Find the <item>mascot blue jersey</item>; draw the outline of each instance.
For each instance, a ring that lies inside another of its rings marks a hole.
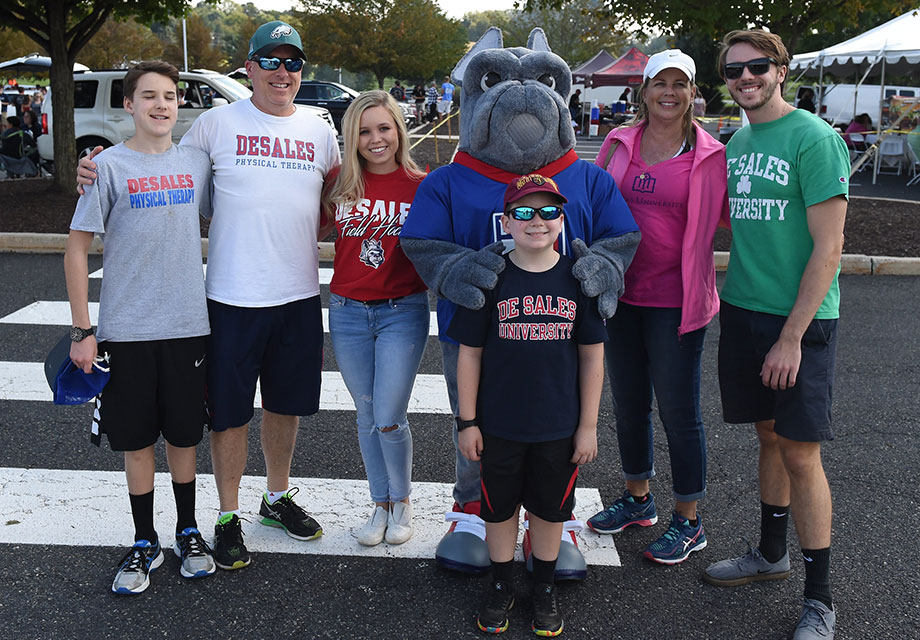
[[[490,166],[460,151],[452,163],[433,171],[419,186],[400,235],[406,237],[450,242],[476,250],[500,240],[513,247],[511,235],[503,233],[500,220],[503,210],[503,196],[508,183],[519,175]],[[613,237],[638,230],[629,209],[615,183],[607,172],[593,164],[580,160],[575,152],[571,150],[560,158],[534,172],[553,178],[568,201],[565,206],[564,228],[557,241],[557,252],[571,257],[571,240],[581,238],[589,247],[594,240]],[[457,307],[453,302],[439,298],[437,308],[440,340],[455,342],[445,334]]]

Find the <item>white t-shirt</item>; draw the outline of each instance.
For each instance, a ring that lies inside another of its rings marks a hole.
[[[209,153],[213,167],[213,214],[209,234],[209,252],[206,285],[208,298],[230,305],[244,307],[263,307],[280,305],[319,294],[317,236],[321,194],[325,175],[341,161],[333,129],[312,113],[302,109],[287,117],[272,116],[259,110],[247,99],[212,109],[200,116],[179,143],[193,146]]]

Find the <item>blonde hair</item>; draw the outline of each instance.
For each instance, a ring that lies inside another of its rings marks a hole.
[[[342,132],[344,136],[344,150],[341,170],[332,188],[327,190],[322,199],[323,209],[330,215],[334,216],[336,206],[354,204],[363,199],[365,186],[363,174],[366,162],[358,150],[361,117],[367,109],[375,107],[385,107],[395,124],[398,140],[398,146],[395,158],[398,165],[413,179],[422,180],[425,176],[412,159],[409,152],[409,140],[401,109],[393,97],[382,90],[374,90],[363,93],[353,101],[344,114],[342,122]]]
[[[648,120],[649,114],[648,106],[645,101],[644,94],[650,83],[653,78],[646,78],[640,87],[638,93],[638,106],[636,114],[627,126],[637,126]],[[684,136],[690,147],[695,147],[696,143],[696,131],[693,125],[695,119],[693,113],[693,101],[691,98],[687,111],[683,114]],[[691,90],[698,90],[694,82],[688,79]]]

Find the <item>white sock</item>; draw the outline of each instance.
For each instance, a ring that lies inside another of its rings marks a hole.
[[[275,502],[284,495],[286,494],[287,490],[287,489],[281,491],[269,491],[265,492],[266,499],[269,504],[273,504]]]
[[[219,511],[219,515],[218,519],[222,518],[224,515],[229,514],[236,514],[239,518],[241,513],[239,509],[235,509],[237,510],[225,511]]]

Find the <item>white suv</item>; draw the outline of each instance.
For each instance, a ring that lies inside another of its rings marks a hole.
[[[123,108],[123,81],[126,70],[74,72],[74,122],[78,157],[97,146],[109,147],[130,137],[134,132],[134,120]],[[173,140],[178,142],[198,116],[210,108],[248,98],[253,94],[248,88],[224,75],[209,70],[195,70],[188,72],[180,72],[179,88],[185,91],[185,104],[179,107],[177,121],[172,133]],[[42,129],[45,134],[38,137],[36,141],[42,160],[53,160],[52,96],[50,91],[42,104]],[[301,105],[297,108],[305,108],[315,113],[335,129],[331,113],[326,109]]]

